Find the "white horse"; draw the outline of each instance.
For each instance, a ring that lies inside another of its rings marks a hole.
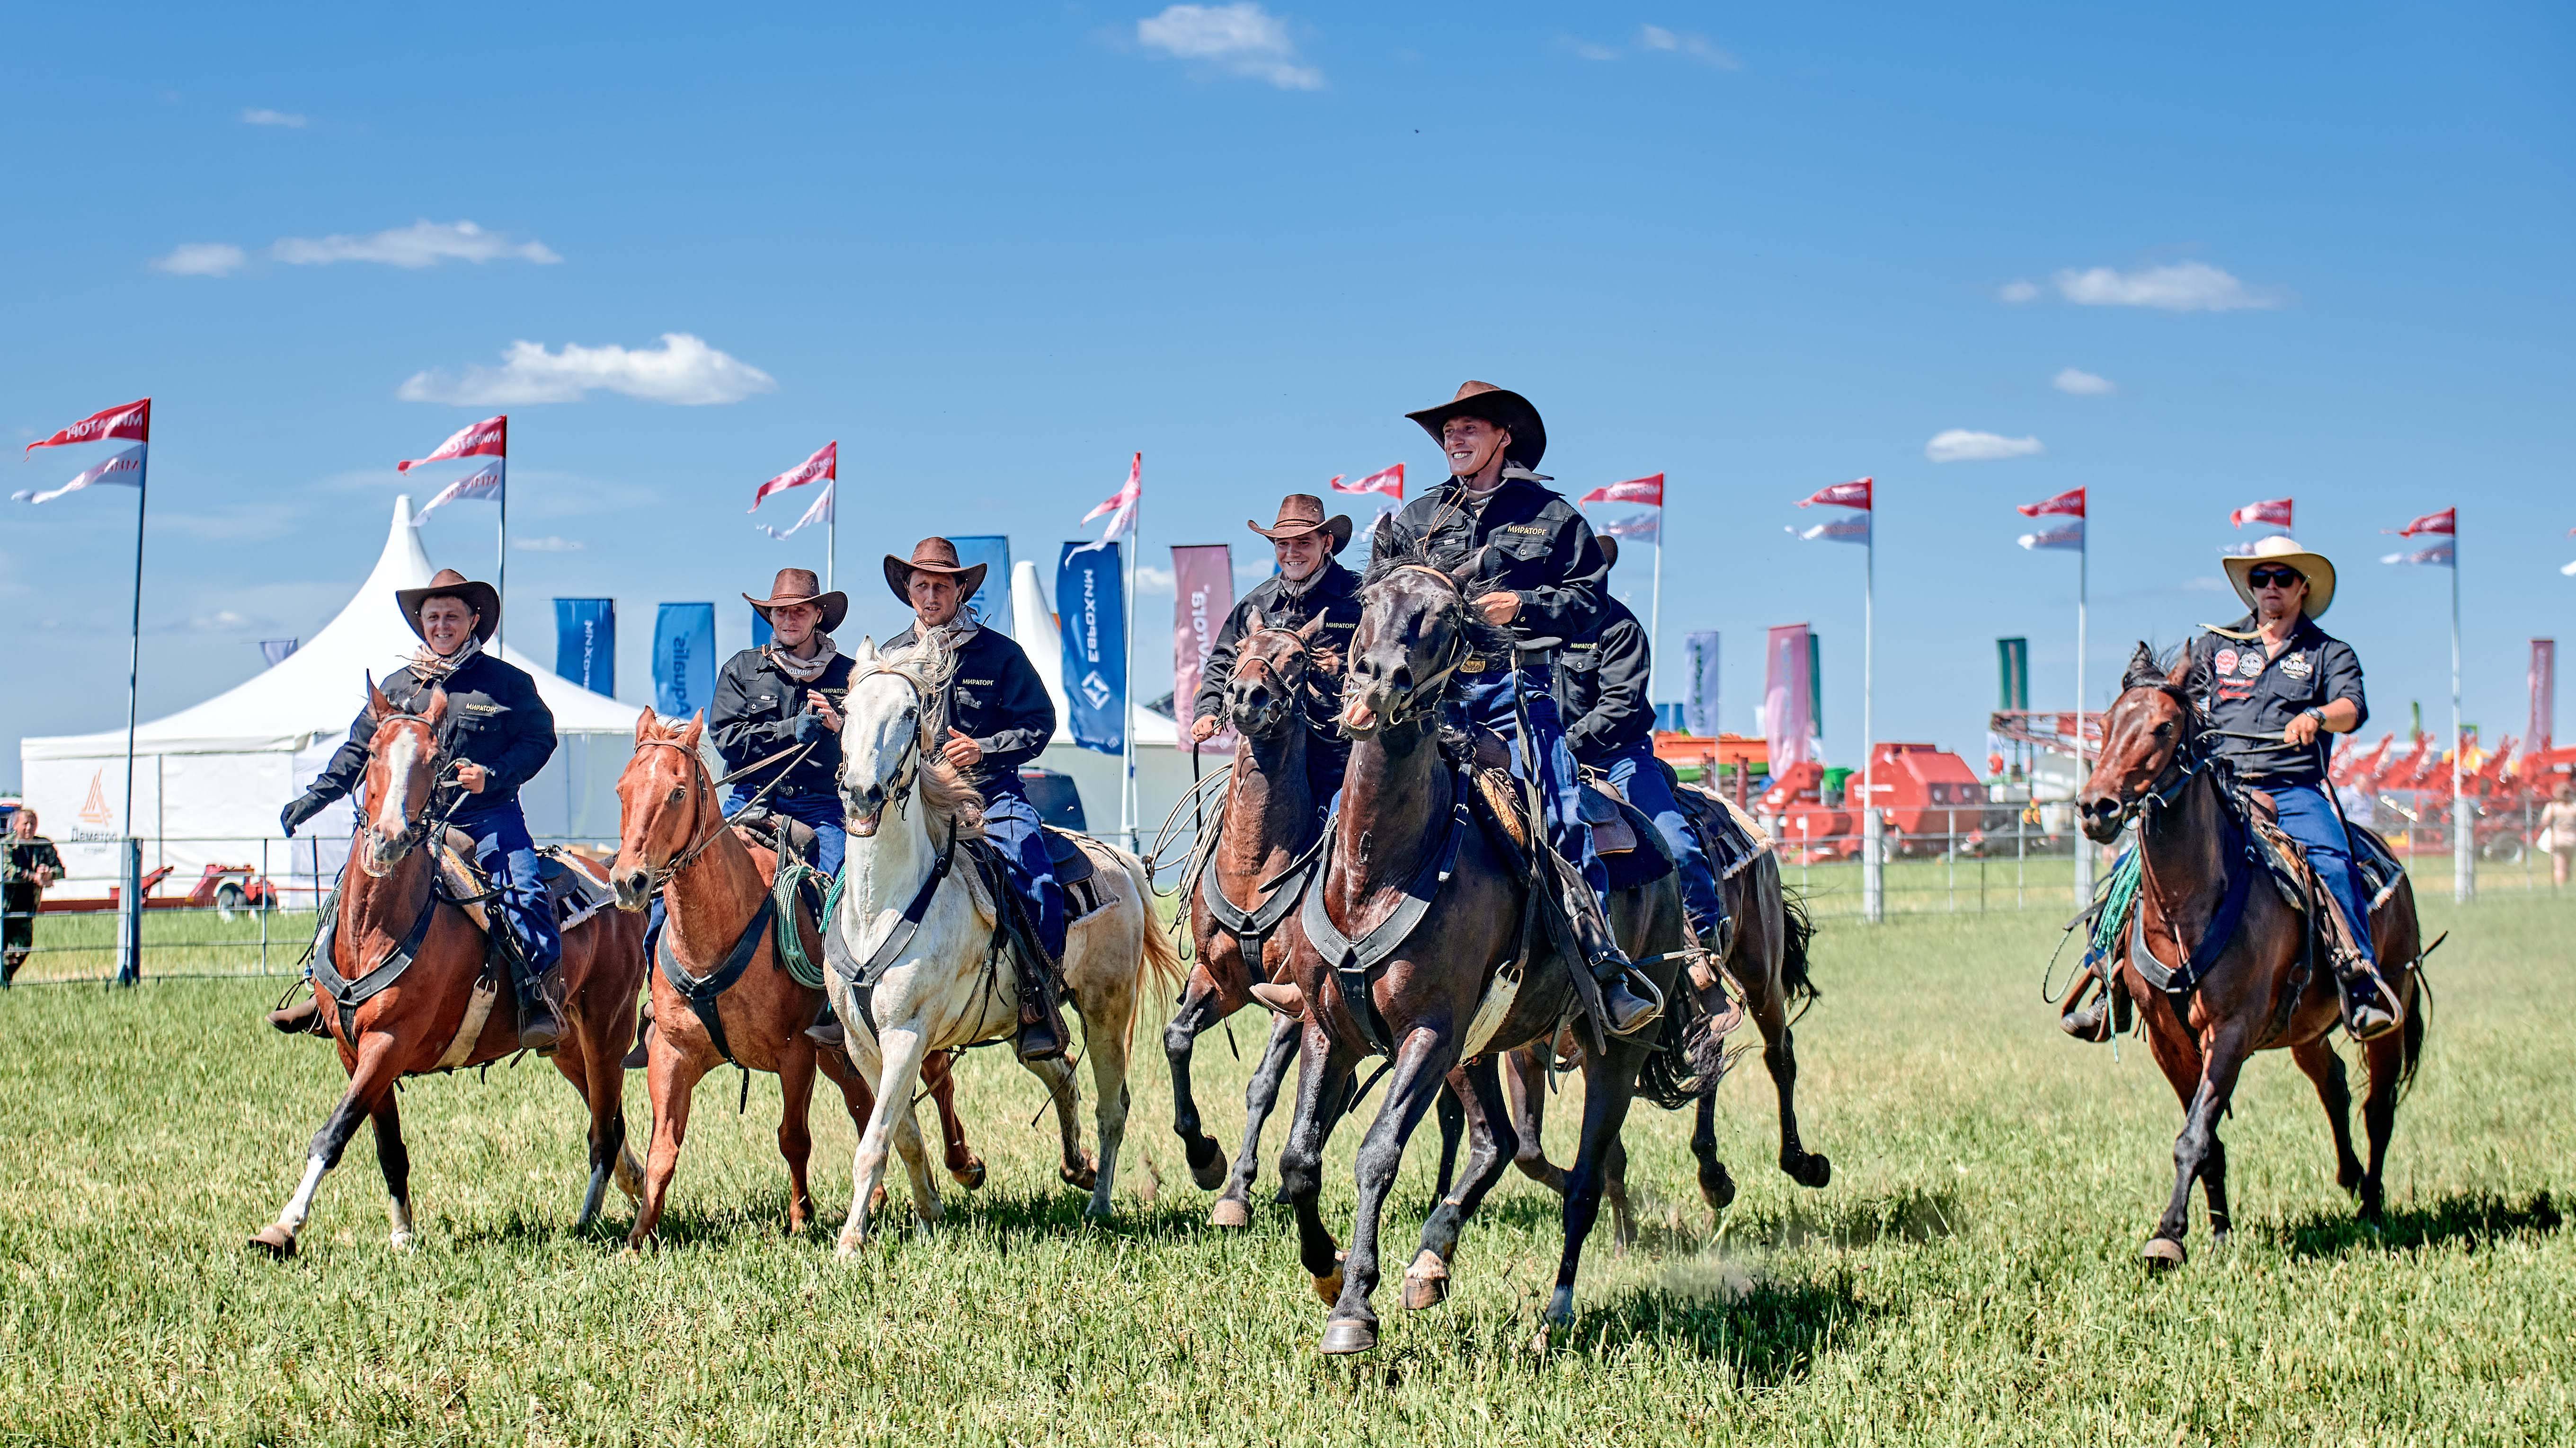
[[[978,834],[982,799],[936,751],[947,730],[939,711],[954,655],[936,637],[884,654],[866,639],[857,652],[844,712],[842,787],[850,834],[827,986],[854,1062],[876,1093],[875,1108],[856,1146],[852,1208],[837,1245],[847,1255],[865,1239],[891,1145],[903,1155],[917,1216],[925,1226],[944,1215],[912,1105],[920,1068],[930,1052],[1008,1038],[1019,1024],[1019,988],[1010,962],[992,958],[998,909],[955,841]],[[1096,1091],[1100,1151],[1095,1165],[1081,1150],[1074,1065],[1063,1057],[1028,1064],[1051,1092],[1062,1133],[1064,1180],[1090,1189],[1089,1216],[1108,1216],[1129,1102],[1125,1079],[1140,993],[1177,990],[1182,974],[1176,950],[1153,920],[1148,875],[1138,857],[1086,837],[1108,904],[1070,926],[1063,964],[1066,994],[1079,1013]],[[849,973],[905,928],[908,912],[915,920],[862,1006]]]

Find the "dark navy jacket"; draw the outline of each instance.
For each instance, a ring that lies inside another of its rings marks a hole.
[[[1015,641],[989,627],[981,627],[960,648],[943,710],[949,726],[977,742],[984,753],[972,783],[989,796],[998,790],[1018,794],[1024,790],[1017,772],[1021,765],[1037,758],[1058,728],[1055,710],[1033,665]],[[887,643],[887,651],[912,646],[918,627],[905,630]]]
[[[2305,616],[2279,655],[2268,658],[2253,614],[2225,628],[2211,626],[2189,646],[2192,669],[2188,687],[2209,722],[2218,729],[2278,736],[2293,718],[2308,708],[2348,698],[2361,710],[2356,727],[2368,717],[2361,665],[2349,644],[2327,635]],[[2259,786],[2320,784],[2333,734],[2320,733],[2317,747],[2296,751],[2254,740],[2223,738],[2213,741],[2218,753],[2231,756],[2241,778]]]
[[[1613,597],[1603,599],[1601,623],[1593,638],[1572,643],[1558,655],[1556,676],[1562,700],[1561,714],[1567,719],[1566,737],[1578,760],[1599,766],[1636,743],[1651,740],[1655,714],[1647,699],[1650,646],[1645,628],[1626,606]]]
[[[553,720],[530,675],[490,653],[482,653],[449,674],[441,684],[449,700],[442,731],[450,757],[482,766],[492,775],[482,792],[467,798],[459,813],[468,816],[516,801],[518,791],[545,766],[558,744]],[[362,708],[349,736],[307,793],[323,804],[361,792],[374,729]],[[416,713],[429,707],[429,695],[406,665],[383,678],[378,687],[397,708]]]
[[[709,732],[730,773],[794,746],[795,719],[810,710],[810,700],[819,692],[838,710],[846,698],[853,661],[846,655],[837,655],[811,685],[791,679],[758,649],[746,649],[729,660],[721,670],[709,716]],[[772,795],[836,795],[842,758],[839,734],[825,729],[810,751],[772,791]],[[777,765],[742,778],[739,787],[747,794],[771,785]]]
[[[1542,485],[1542,476],[1514,465],[1504,468],[1502,481],[1480,510],[1467,502],[1464,486],[1452,478],[1379,521],[1372,546],[1379,555],[1398,549],[1427,551],[1430,563],[1464,582],[1471,596],[1499,589],[1517,593],[1522,605],[1510,628],[1518,639],[1552,637],[1569,641],[1590,637],[1596,630],[1608,566],[1588,524],[1566,498]]]
[[[1190,718],[1223,718],[1237,652],[1251,611],[1258,609],[1271,627],[1302,628],[1320,614],[1325,621],[1312,651],[1345,659],[1360,613],[1358,575],[1329,556],[1307,589],[1291,593],[1284,579],[1274,575],[1247,592],[1228,615],[1214,641]],[[1321,733],[1331,733],[1339,702],[1329,686],[1308,698],[1309,726]]]

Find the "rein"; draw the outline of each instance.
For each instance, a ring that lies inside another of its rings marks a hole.
[[[1420,681],[1409,687],[1399,701],[1379,717],[1379,731],[1396,729],[1428,717],[1437,711],[1443,686],[1472,655],[1463,623],[1451,636],[1452,650],[1446,662]],[[1437,579],[1452,592],[1454,607],[1465,608],[1464,593],[1457,581],[1441,570],[1425,564],[1409,563],[1398,565],[1388,576],[1415,571]],[[1345,697],[1362,681],[1355,673],[1344,684]]]

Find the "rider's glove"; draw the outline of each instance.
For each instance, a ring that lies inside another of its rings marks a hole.
[[[285,806],[281,813],[281,824],[284,834],[291,838],[298,827],[326,808],[326,804],[308,793],[299,797]]]

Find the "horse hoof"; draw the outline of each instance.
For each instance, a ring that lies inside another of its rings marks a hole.
[[[1553,1293],[1542,1320],[1546,1327],[1553,1329],[1566,1327],[1573,1322],[1572,1292],[1570,1287],[1560,1286]]]
[[[962,1188],[969,1191],[978,1190],[984,1184],[987,1174],[986,1164],[978,1157],[970,1157],[965,1168],[952,1167],[950,1171],[953,1180]]]
[[[1704,1199],[1714,1212],[1724,1212],[1736,1197],[1737,1187],[1730,1174],[1722,1164],[1716,1164],[1710,1173],[1703,1175],[1700,1185]]]
[[[2188,1257],[2187,1251],[2180,1241],[2159,1236],[2151,1238],[2141,1249],[2141,1257],[2154,1269],[2159,1271],[2168,1270],[2184,1265]]]
[[[1437,1252],[1427,1248],[1421,1250],[1404,1275],[1403,1306],[1409,1310],[1425,1310],[1439,1305],[1448,1295],[1449,1275],[1445,1262]]]
[[[396,1253],[408,1253],[414,1249],[414,1235],[407,1231],[393,1232],[389,1238],[389,1248]]]
[[[1227,1164],[1213,1149],[1213,1141],[1205,1143],[1211,1148],[1204,1166],[1197,1160],[1195,1145],[1192,1149],[1190,1169],[1194,1183],[1203,1191],[1216,1191],[1224,1185],[1229,1175]]]
[[[1796,1164],[1786,1168],[1788,1174],[1801,1185],[1813,1189],[1820,1189],[1829,1185],[1831,1178],[1831,1163],[1823,1153],[1810,1152],[1803,1155]]]
[[[298,1249],[295,1234],[279,1224],[272,1224],[249,1238],[247,1249],[266,1253],[275,1260],[285,1260],[293,1257]]]
[[[1230,1197],[1217,1200],[1210,1212],[1210,1224],[1216,1228],[1237,1229],[1248,1228],[1249,1216],[1247,1205],[1240,1200]]]
[[[1329,1322],[1319,1346],[1319,1352],[1326,1355],[1345,1355],[1373,1350],[1377,1344],[1377,1334],[1374,1324],[1356,1319],[1342,1319]]]
[[[855,1257],[864,1239],[857,1233],[844,1229],[837,1238],[835,1256],[845,1260]]]
[[[1097,1184],[1097,1170],[1096,1157],[1086,1152],[1080,1166],[1060,1164],[1059,1171],[1060,1178],[1068,1185],[1080,1190],[1091,1191]]]

